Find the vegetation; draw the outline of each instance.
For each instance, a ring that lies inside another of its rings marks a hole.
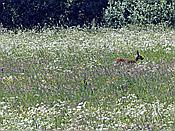
[[[138,28],[132,26],[115,30],[109,29],[76,29],[69,29],[52,30],[46,29],[39,33],[32,31],[21,32],[20,29],[17,33],[12,32],[0,33],[0,125],[0,130],[49,130],[53,129],[60,130],[130,130],[171,130],[175,129],[175,72],[174,74],[175,65],[174,56],[175,58],[174,45],[175,30],[161,27],[146,27]],[[133,59],[138,49],[145,58],[136,64],[129,64],[117,65],[113,62],[116,57]]]
[[[34,29],[40,30],[44,27],[51,27],[55,26],[64,27],[70,27],[74,26],[87,27],[92,28],[93,26],[100,27],[114,27],[112,28],[122,27],[129,24],[139,24],[143,25],[150,24],[156,24],[165,23],[170,26],[175,26],[175,2],[172,0],[58,0],[32,0],[34,1],[28,0],[0,0],[0,22],[5,28],[12,29],[31,29],[36,28]]]
[[[54,26],[59,26],[64,25],[66,14],[66,12],[68,8],[68,3],[70,3],[66,0],[20,0],[1,0],[0,3],[0,22],[5,28],[12,29],[34,29],[32,28],[40,29],[45,26],[49,26],[47,27]]]
[[[175,30],[163,25],[174,26],[175,20],[175,3],[171,0],[69,0],[10,0],[1,0],[0,5],[0,110],[0,130],[117,130],[174,130],[175,128],[175,59],[175,45],[174,41],[175,35]],[[134,59],[137,49],[145,59],[134,64],[118,64],[114,61],[116,57],[123,58]],[[1,27],[14,30],[13,31],[7,30]],[[89,28],[80,28],[76,26],[85,27]],[[133,24],[132,26],[127,24]]]
[[[0,25],[2,22],[2,24],[5,28],[12,29],[31,29],[36,28],[34,29],[40,30],[44,27],[61,26],[65,27],[70,26],[76,26],[80,25],[82,27],[85,25],[90,27],[93,20],[94,19],[99,26],[101,22],[102,22],[104,10],[105,9],[107,8],[108,0],[58,0],[32,0],[34,1],[28,0],[1,0],[0,3]]]
[[[124,25],[131,24],[139,24],[143,25],[150,24],[156,24],[165,23],[169,25],[174,25],[175,23],[175,14],[174,16],[175,10],[175,5],[174,1],[170,0],[109,0],[109,4],[108,9],[106,9],[105,15],[104,17],[106,21],[106,24],[111,27],[120,27]]]

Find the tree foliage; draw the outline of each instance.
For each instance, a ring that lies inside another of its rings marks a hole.
[[[0,0],[0,22],[3,26],[11,29],[16,28],[30,28],[28,29],[37,28],[41,28],[45,26],[78,26],[82,27],[85,26],[92,27],[92,25],[100,26],[119,27],[128,24],[151,24],[166,23],[170,25],[175,25],[175,0]]]
[[[175,2],[171,0],[110,0],[109,2],[109,6],[105,13],[105,15],[104,17],[107,25],[110,26],[117,27],[128,24],[128,23],[137,24],[154,24],[163,23],[165,22],[170,25],[174,25],[175,21]]]
[[[0,2],[1,11],[0,14],[0,23],[2,23],[5,27],[14,28],[25,28],[42,27],[45,25],[60,25],[64,23],[64,20],[66,15],[65,13],[67,9],[67,0],[4,0]]]
[[[71,5],[69,9],[70,9],[69,20],[69,25],[71,26],[75,26],[80,25],[81,27],[85,25],[86,26],[92,26],[94,19],[94,24],[99,25],[103,24],[102,23],[104,11],[107,8],[108,0],[74,0]]]

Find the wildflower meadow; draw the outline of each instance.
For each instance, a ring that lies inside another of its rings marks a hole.
[[[72,131],[89,130],[97,130],[101,131],[108,130],[119,130],[123,131],[128,130],[167,131],[171,131],[175,130],[175,30],[165,26],[159,26],[151,26],[147,27],[131,26],[115,29],[106,28],[92,29],[71,28],[63,29],[45,29],[41,32],[37,32],[33,30],[27,31],[20,31],[15,32],[9,31],[0,33],[0,130],[26,130],[68,130]],[[125,58],[133,60],[138,50],[144,59],[133,64],[115,64],[114,58]]]

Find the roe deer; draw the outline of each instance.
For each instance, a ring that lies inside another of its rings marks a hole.
[[[140,55],[139,51],[137,51],[137,57],[136,55],[135,60],[131,60],[126,58],[117,58],[115,59],[115,63],[135,63],[140,59],[141,60],[145,59]]]

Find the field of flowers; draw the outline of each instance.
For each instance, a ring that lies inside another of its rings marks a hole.
[[[97,130],[174,130],[175,128],[175,34],[175,29],[163,28],[163,26],[156,27],[144,27],[140,28],[130,27],[118,29],[90,29],[66,29],[54,30],[46,29],[40,33],[32,31],[4,32],[0,32],[0,130]],[[125,58],[134,59],[137,49],[145,59],[135,64],[115,64],[114,59],[118,57]]]

